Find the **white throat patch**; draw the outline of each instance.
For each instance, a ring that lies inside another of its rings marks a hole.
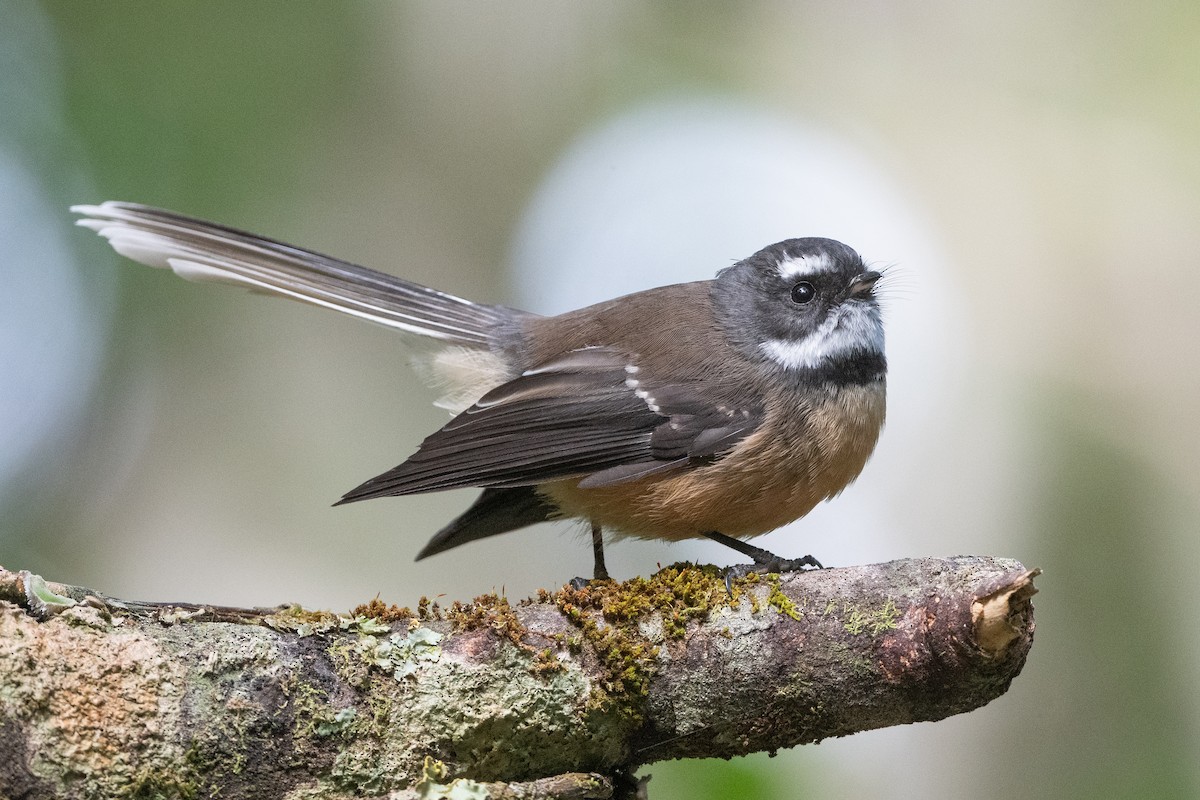
[[[880,312],[877,306],[859,302],[852,302],[834,309],[821,326],[806,337],[799,340],[773,339],[762,342],[759,347],[768,358],[787,369],[815,368],[823,365],[827,360],[857,351],[882,355],[884,351],[884,333]]]

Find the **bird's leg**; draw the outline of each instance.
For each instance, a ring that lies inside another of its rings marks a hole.
[[[594,575],[593,580],[611,580],[606,567],[604,555],[604,546],[601,526],[594,523],[592,525],[592,544],[594,556]]]
[[[754,563],[730,566],[725,573],[726,586],[731,589],[732,579],[743,577],[751,572],[764,573],[778,573],[801,570],[806,567],[822,568],[821,564],[811,554],[795,559],[783,559],[768,551],[719,532],[711,531],[703,533],[705,537],[730,547],[751,558]]]
[[[594,574],[591,581],[578,577],[572,579],[569,584],[576,589],[580,589],[594,581],[606,581],[611,580],[605,564],[603,539],[601,526],[593,523],[591,529],[594,560]]]

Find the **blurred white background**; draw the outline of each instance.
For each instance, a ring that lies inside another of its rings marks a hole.
[[[1200,318],[1195,299],[1200,288],[1200,6],[1065,2],[998,4],[657,3],[155,4],[0,3],[0,276],[0,563],[127,597],[345,608],[374,596],[409,605],[424,593],[462,599],[495,588],[517,598],[590,569],[590,551],[572,525],[541,526],[412,563],[425,539],[471,500],[469,491],[329,507],[345,490],[401,461],[443,420],[387,330],[296,304],[185,281],[120,260],[97,237],[73,227],[67,205],[115,198],[157,204],[267,234],[473,298],[551,313],[650,285],[704,278],[774,240],[807,234],[840,238],[895,274],[885,298],[891,372],[889,422],[874,460],[845,495],[761,542],[776,551],[842,564],[960,553],[1006,555],[1043,568],[1035,650],[1009,694],[984,709],[943,722],[870,733],[765,758],[655,765],[651,797],[1191,797],[1200,795],[1200,702],[1194,692],[1200,635],[1193,619],[1200,510]],[[610,569],[624,578],[685,558],[728,564],[734,554],[714,545],[625,542],[610,547]]]

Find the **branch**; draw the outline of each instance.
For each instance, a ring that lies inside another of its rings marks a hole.
[[[415,612],[374,601],[343,616],[294,608],[242,609],[186,604],[134,603],[0,569],[0,796],[31,798],[134,797],[421,797],[605,798],[637,791],[628,774],[639,765],[671,758],[731,756],[786,747],[885,726],[936,719],[978,708],[1003,693],[1021,668],[1033,640],[1032,571],[1004,558],[919,559],[738,580],[729,594],[714,568],[670,567],[648,578],[549,592],[515,605],[494,594],[442,608],[423,600]]]

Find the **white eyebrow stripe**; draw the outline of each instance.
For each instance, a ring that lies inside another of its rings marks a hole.
[[[796,257],[788,257],[777,263],[777,270],[780,276],[786,280],[812,276],[818,274],[836,271],[837,266],[833,259],[825,252],[811,255]]]

